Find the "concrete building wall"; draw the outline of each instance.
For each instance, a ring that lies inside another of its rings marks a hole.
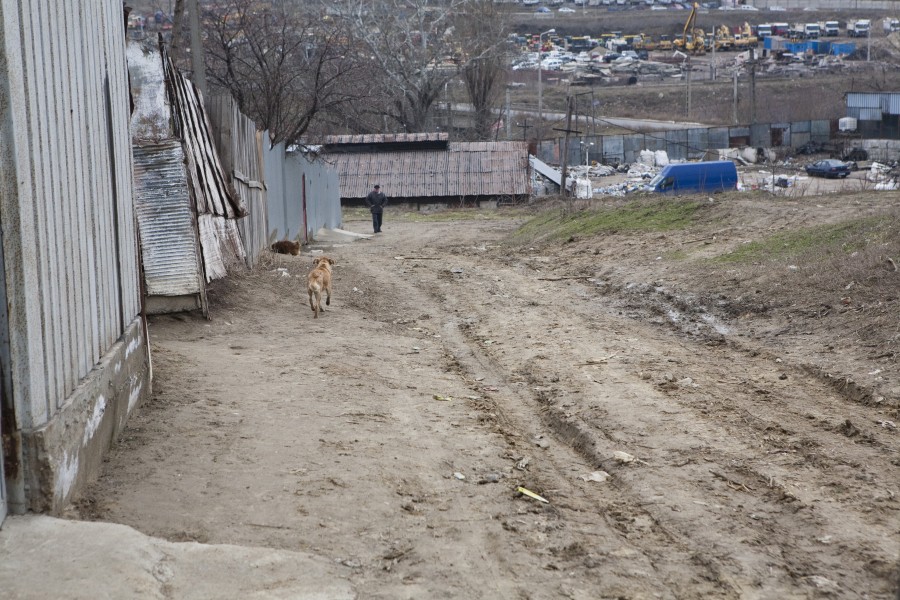
[[[1,319],[2,423],[4,462],[9,507],[12,512],[31,510],[58,512],[99,467],[101,456],[133,408],[149,393],[149,353],[142,323],[137,244],[132,199],[133,168],[129,130],[130,101],[125,58],[125,30],[122,3],[118,0],[80,0],[48,3],[37,0],[0,0],[0,136],[0,230],[2,234],[2,286],[9,312]]]
[[[726,127],[679,129],[622,135],[588,136],[570,141],[568,152],[568,165],[581,164],[585,161],[584,150],[586,144],[592,148],[591,159],[609,164],[637,161],[642,150],[664,150],[672,160],[692,160],[701,158],[707,151],[746,146],[763,147],[797,148],[809,141],[826,142],[831,139],[831,120],[815,120],[784,123],[767,123]],[[559,159],[563,154],[563,139],[544,141],[538,148],[537,158],[551,164],[559,164]]]
[[[802,10],[807,8],[825,11],[829,10],[844,13],[850,10],[874,10],[897,11],[899,7],[896,0],[750,0],[746,3],[763,10],[773,7],[779,7],[789,10]]]

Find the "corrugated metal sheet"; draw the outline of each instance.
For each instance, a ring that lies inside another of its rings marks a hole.
[[[827,120],[813,120],[810,125],[811,137],[814,140],[818,142],[825,142],[831,139],[831,121]]]
[[[522,142],[449,143],[447,150],[419,150],[328,154],[327,159],[339,173],[341,198],[364,198],[374,184],[379,183],[386,194],[394,198],[460,197],[475,196],[526,195],[528,188],[527,176],[528,168],[527,144]]]
[[[254,122],[239,111],[236,101],[229,95],[220,95],[210,99],[208,108],[218,151],[225,172],[230,179],[230,183],[240,199],[240,203],[246,210],[246,215],[237,222],[243,242],[242,252],[250,269],[255,265],[262,250],[268,246],[268,235],[266,189],[262,151],[262,133],[258,131]]]
[[[750,126],[750,146],[767,148],[772,146],[772,128],[774,125],[770,126],[769,124],[756,124]]]
[[[625,160],[624,153],[624,141],[623,136],[603,136],[602,141],[602,149],[604,160]]]
[[[670,159],[683,160],[688,159],[688,139],[686,130],[665,131],[665,135],[667,142],[667,146],[666,150]]]
[[[719,127],[715,128],[710,128],[708,135],[708,149],[723,149],[728,148],[729,137],[728,132],[728,128],[724,127]]]
[[[237,218],[246,214],[246,210],[224,173],[216,147],[200,93],[194,84],[176,69],[164,46],[161,51],[169,95],[169,99],[175,118],[177,134],[184,143],[186,155],[195,165],[188,173],[196,202],[198,215],[208,213],[229,218]]]
[[[279,144],[270,149],[264,149],[267,184],[268,222],[270,238],[298,240],[305,243],[312,239],[321,227],[338,228],[342,225],[339,178],[335,169],[323,159],[300,153],[285,153],[285,144]]]
[[[379,134],[345,135],[326,136],[323,143],[331,145],[336,144],[368,144],[383,143],[418,142],[449,141],[449,135],[445,132],[429,132],[425,133],[413,133]]]
[[[847,108],[881,108],[882,104],[882,93],[872,92],[851,92],[847,94]]]
[[[136,239],[132,195],[132,161],[130,149],[128,84],[126,74],[122,4],[111,0],[91,2],[51,2],[20,0],[3,4],[2,23],[5,44],[2,99],[8,119],[5,139],[15,142],[0,148],[6,176],[0,195],[0,211],[4,216],[4,243],[11,338],[10,351],[15,366],[9,374],[18,421],[10,427],[34,428],[46,423],[122,334],[140,310]]]
[[[689,159],[700,159],[705,153],[708,146],[708,128],[695,129],[687,129],[688,145],[687,151]]]
[[[148,295],[173,296],[199,294],[203,286],[197,235],[184,165],[184,155],[180,141],[170,140],[159,144],[148,144],[134,147],[135,173],[135,206],[138,220],[145,277]]]
[[[883,117],[882,112],[880,108],[859,108],[854,111],[852,110],[848,110],[848,115],[856,118],[861,121],[881,121]]]
[[[320,228],[341,228],[342,219],[340,199],[340,187],[338,174],[327,162],[299,153],[293,153],[286,156],[286,171],[290,173],[292,180],[296,182],[296,186],[287,186],[298,191],[298,195],[306,208],[306,239],[313,239]]]

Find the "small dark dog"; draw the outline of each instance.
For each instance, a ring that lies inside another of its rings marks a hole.
[[[301,245],[299,241],[281,240],[272,244],[271,248],[275,253],[282,254],[299,255]]]

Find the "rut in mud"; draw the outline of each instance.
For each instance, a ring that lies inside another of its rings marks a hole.
[[[774,343],[725,311],[701,309],[635,268],[624,278],[621,268],[641,262],[626,248],[608,247],[575,262],[576,249],[511,248],[501,242],[519,224],[516,219],[432,223],[391,222],[389,213],[383,234],[370,240],[313,247],[335,258],[335,294],[328,311],[314,321],[301,284],[312,258],[273,256],[257,271],[215,285],[211,323],[192,316],[155,318],[151,324],[156,392],[111,456],[103,476],[76,509],[81,517],[121,522],[166,539],[288,548],[339,564],[361,598],[821,598],[888,598],[895,589],[900,521],[898,431],[887,426],[897,407],[834,384],[815,358],[816,341]],[[543,497],[548,504],[516,492],[521,486]],[[366,221],[350,221],[346,227],[364,232]]]

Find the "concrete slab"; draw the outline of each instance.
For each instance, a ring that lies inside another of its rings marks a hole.
[[[327,559],[303,553],[264,548],[191,543],[174,543],[145,535],[127,526],[107,523],[72,521],[43,516],[20,516],[7,518],[0,533],[0,583],[3,598],[24,600],[54,598],[80,599],[119,598],[178,598],[182,599],[227,598],[328,600],[354,599],[358,596],[345,576],[347,568]]]
[[[363,234],[341,229],[333,229],[321,228],[316,233],[314,237],[316,242],[346,242],[355,241],[361,239],[369,239],[373,237],[373,234]]]

